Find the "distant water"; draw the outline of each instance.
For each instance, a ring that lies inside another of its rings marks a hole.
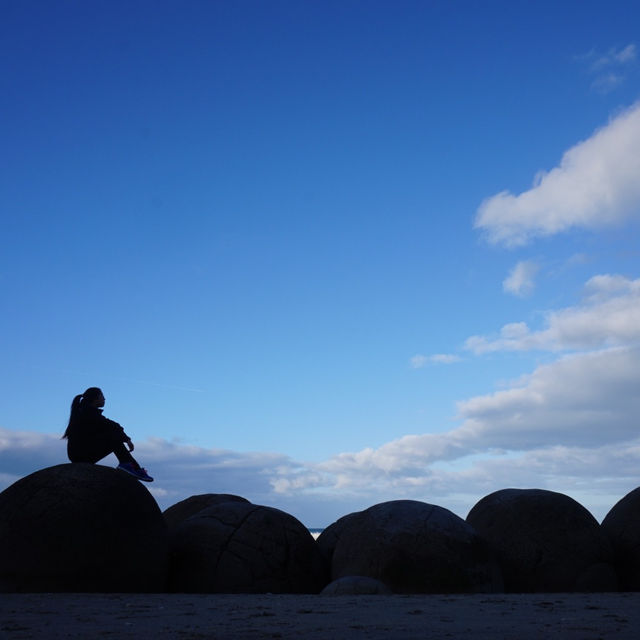
[[[319,536],[324,530],[324,528],[309,528],[308,530],[314,538],[316,540]]]

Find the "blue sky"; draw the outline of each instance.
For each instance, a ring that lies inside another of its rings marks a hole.
[[[135,440],[140,460],[157,479],[151,489],[163,508],[197,492],[229,492],[290,511],[309,526],[323,526],[343,514],[387,499],[414,498],[444,506],[463,516],[485,494],[507,486],[540,487],[569,493],[599,517],[640,481],[639,395],[640,373],[640,44],[637,31],[640,9],[635,2],[100,2],[18,2],[0,1],[0,327],[1,333],[0,488],[45,465],[66,462],[62,433],[72,396],[95,384],[105,390],[105,415],[122,423]]]

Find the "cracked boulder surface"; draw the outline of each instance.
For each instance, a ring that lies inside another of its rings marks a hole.
[[[163,513],[164,518],[170,531],[177,527],[183,521],[210,506],[226,502],[239,502],[250,503],[246,498],[231,494],[214,494],[210,493],[191,496],[177,503],[166,509]]]
[[[181,521],[170,533],[170,590],[175,592],[198,593],[317,593],[329,582],[326,562],[311,534],[296,518],[278,509],[237,501],[214,504]]]
[[[502,489],[481,499],[469,512],[467,520],[489,543],[498,557],[505,584],[505,591],[515,593],[614,591],[618,588],[611,546],[604,532],[591,513],[576,501],[561,493],[537,489]]]
[[[38,471],[19,480],[0,493],[0,591],[9,592],[157,592],[165,590],[168,559],[168,533],[162,514],[151,494],[139,481],[124,473],[105,466],[88,464],[63,464]]]
[[[613,506],[602,522],[602,529],[608,537],[613,547],[615,558],[615,563],[621,583],[621,589],[628,591],[640,591],[640,488],[636,488],[625,496]]]
[[[335,580],[348,576],[363,576],[379,580],[395,593],[401,594],[418,593],[452,593],[497,592],[502,591],[502,582],[498,566],[493,560],[486,544],[469,524],[445,508],[413,500],[398,500],[379,504],[345,518],[333,533],[332,547],[331,578]]]

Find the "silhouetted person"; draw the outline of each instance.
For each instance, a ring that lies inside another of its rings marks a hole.
[[[69,423],[63,436],[67,441],[67,450],[70,461],[76,463],[90,463],[94,464],[111,453],[115,454],[119,462],[118,469],[122,470],[141,480],[149,482],[154,481],[130,454],[135,449],[130,437],[125,433],[122,426],[102,415],[105,399],[101,389],[92,386],[82,394],[75,397],[72,402]]]

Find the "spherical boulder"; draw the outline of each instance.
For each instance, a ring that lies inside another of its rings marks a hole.
[[[170,531],[177,526],[184,520],[196,514],[200,511],[210,506],[226,502],[239,502],[250,503],[245,498],[231,494],[202,494],[189,497],[175,504],[168,508],[163,512],[163,516]]]
[[[165,590],[168,560],[168,533],[160,510],[146,487],[126,473],[104,466],[88,464],[63,464],[41,470],[21,479],[0,493],[0,591],[11,592],[156,592]]]
[[[341,525],[333,553],[331,575],[333,580],[348,576],[364,576],[380,580],[395,593],[442,593],[501,592],[502,584],[499,569],[492,559],[488,547],[470,525],[447,509],[417,501],[399,500],[378,504],[354,515]]]
[[[640,488],[636,488],[624,497],[614,505],[602,522],[602,528],[612,544],[615,557],[615,563],[620,580],[620,588],[626,591],[640,591]]]
[[[326,563],[315,541],[306,527],[292,516],[274,508],[236,501],[215,504],[182,521],[170,534],[170,589],[175,592],[210,593],[317,593],[329,582]]]
[[[530,489],[504,489],[484,497],[470,511],[466,519],[492,546],[500,564],[507,592],[560,592],[617,590],[617,581],[611,564],[612,554],[611,546],[596,520],[582,505],[566,495],[546,490]]]
[[[331,566],[334,552],[338,541],[343,530],[353,518],[361,512],[355,512],[350,514],[343,516],[323,530],[316,540],[317,545],[327,561],[328,565]]]
[[[393,592],[383,583],[377,579],[361,576],[346,576],[330,582],[321,592],[321,595],[341,596],[342,595],[389,595]]]

